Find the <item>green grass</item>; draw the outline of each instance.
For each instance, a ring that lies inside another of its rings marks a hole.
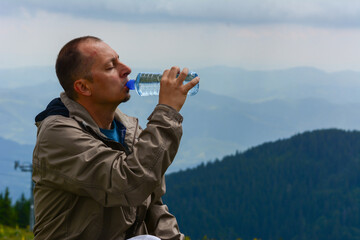
[[[18,227],[14,227],[16,228],[0,225],[0,239],[5,240],[32,240],[34,237],[32,232],[28,229],[22,229]]]

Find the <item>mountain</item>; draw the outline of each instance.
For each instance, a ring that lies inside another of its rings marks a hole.
[[[170,210],[177,218],[181,230],[192,239],[202,239],[206,234],[209,239],[233,239],[240,238],[245,240],[257,238],[271,240],[286,239],[290,240],[307,239],[347,240],[360,238],[360,132],[334,129],[328,129],[305,132],[286,139],[265,143],[241,153],[227,156],[221,160],[201,165],[195,168],[167,175],[167,193],[164,198],[164,202],[168,205]]]
[[[297,67],[286,69],[256,71],[252,70],[247,70],[236,67],[214,66],[206,68],[194,69],[201,76],[200,91],[205,90],[215,94],[227,96],[238,99],[242,102],[260,102],[278,99],[297,100],[311,98],[316,98],[335,103],[349,103],[360,102],[360,97],[357,90],[360,86],[360,72],[350,71],[327,72],[311,67]],[[13,89],[21,87],[28,87],[50,82],[57,82],[57,78],[55,74],[55,70],[53,66],[45,66],[43,67],[30,67],[11,69],[0,69],[0,77],[1,89]],[[158,69],[152,69],[134,68],[131,74],[131,78],[136,77],[137,72],[162,72]]]
[[[291,136],[293,134],[314,129],[334,127],[345,129],[358,129],[360,118],[360,111],[355,111],[360,108],[360,103],[337,104],[318,99],[308,99],[288,101],[282,100],[274,100],[265,102],[253,103],[241,102],[233,98],[214,94],[203,89],[195,96],[189,97],[181,112],[184,117],[183,128],[184,132],[178,155],[169,171],[174,171],[188,167],[192,167],[204,162],[218,158],[237,150],[243,150],[264,142]],[[50,82],[39,85],[23,88],[0,90],[0,136],[24,144],[35,144],[36,128],[34,124],[34,118],[36,114],[43,110],[51,99],[58,96],[61,90],[56,82]],[[133,93],[131,101],[120,105],[120,109],[127,114],[138,117],[142,126],[146,126],[146,120],[157,103],[157,97],[140,97]]]
[[[177,157],[169,170],[171,172],[188,167],[193,167],[203,162],[220,158],[227,154],[240,150],[241,151],[264,142],[284,138],[303,131],[334,127],[344,129],[359,129],[360,111],[356,111],[360,106],[360,101],[354,93],[359,85],[360,74],[353,72],[327,73],[311,68],[301,68],[272,71],[248,71],[235,68],[216,67],[198,70],[201,77],[200,90],[198,94],[188,98],[181,112],[184,117],[184,134]],[[0,69],[0,120],[0,136],[6,139],[12,140],[22,144],[34,145],[36,134],[36,128],[34,124],[34,116],[45,108],[49,101],[58,96],[62,90],[54,74],[52,67],[30,69],[8,70]],[[147,119],[157,102],[157,97],[139,97],[133,91],[132,98],[129,102],[120,105],[120,109],[126,113],[138,117],[142,126],[146,126]],[[348,101],[330,94],[335,92],[349,100]],[[26,87],[18,87],[19,83],[26,83]],[[224,84],[216,85],[224,79]]]
[[[213,161],[231,153],[245,150],[262,143],[287,138],[294,134],[316,129],[337,128],[348,130],[359,129],[360,115],[360,95],[356,93],[360,83],[360,73],[348,72],[327,73],[313,68],[299,68],[269,71],[250,71],[236,68],[215,67],[196,70],[201,77],[200,90],[197,95],[188,98],[181,112],[184,117],[183,128],[183,138],[176,158],[168,171],[169,173],[196,166],[203,162]],[[4,190],[5,186],[10,186],[10,191],[15,201],[23,191],[28,195],[30,178],[29,173],[22,172],[18,169],[14,171],[14,161],[18,160],[27,163],[31,163],[32,151],[35,142],[36,130],[34,123],[34,116],[44,109],[50,100],[59,96],[61,88],[57,81],[52,67],[0,70],[0,144],[4,147],[0,156],[0,191]],[[120,109],[130,115],[137,116],[142,126],[146,126],[147,119],[157,102],[157,97],[140,97],[132,92],[132,99],[128,102],[120,105]]]

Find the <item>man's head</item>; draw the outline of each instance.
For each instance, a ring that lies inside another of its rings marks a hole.
[[[95,37],[88,36],[75,39],[66,44],[60,51],[56,64],[56,71],[60,82],[66,93],[71,99],[79,101],[84,100],[93,104],[114,105],[127,101],[130,97],[129,90],[126,86],[127,76],[131,73],[131,69],[119,60],[119,55],[108,45],[100,39]]]
[[[87,79],[91,81],[92,76],[90,71],[92,63],[92,59],[82,53],[79,48],[79,45],[87,41],[91,41],[98,42],[103,40],[96,37],[90,36],[86,36],[84,37],[76,38],[67,43],[60,51],[56,63],[56,73],[60,83],[67,95],[72,99],[76,99],[77,95],[74,89],[74,82],[78,79],[82,78]]]

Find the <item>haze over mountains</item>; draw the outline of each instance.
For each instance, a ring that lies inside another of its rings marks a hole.
[[[288,137],[294,134],[309,130],[325,128],[359,129],[360,115],[360,95],[356,93],[360,88],[360,73],[347,71],[332,73],[328,73],[312,68],[298,68],[282,70],[264,71],[249,71],[237,68],[219,67],[194,70],[201,76],[200,91],[195,97],[189,97],[181,112],[184,117],[184,130],[183,139],[177,156],[173,164],[170,168],[170,172],[195,166],[202,162],[209,161],[265,142]],[[35,141],[36,131],[34,124],[34,116],[44,109],[49,101],[58,96],[61,91],[52,66],[21,69],[0,69],[0,137],[33,147]],[[142,126],[145,127],[147,118],[157,103],[157,97],[139,97],[133,91],[131,100],[127,103],[120,105],[120,109],[127,114],[138,117]],[[31,154],[26,154],[20,159],[27,162],[31,162]],[[7,159],[9,154],[5,150],[0,158]],[[5,188],[4,181],[0,180],[0,190]],[[2,168],[5,160],[0,161]],[[14,171],[7,168],[3,171]]]
[[[199,70],[199,75],[203,78],[207,80],[206,86],[202,86],[203,89],[219,94],[233,97],[241,101],[248,102],[262,102],[276,99],[293,100],[319,98],[334,103],[349,103],[360,102],[360,95],[358,94],[360,83],[360,73],[352,71],[331,72],[325,72],[315,68],[307,67],[300,67],[288,69],[261,71],[250,71],[238,68],[222,67],[212,67]]]

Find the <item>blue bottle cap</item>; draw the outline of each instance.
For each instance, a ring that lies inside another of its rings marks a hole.
[[[126,84],[126,85],[130,90],[134,90],[135,88],[135,81],[136,80],[133,79],[129,80]]]

